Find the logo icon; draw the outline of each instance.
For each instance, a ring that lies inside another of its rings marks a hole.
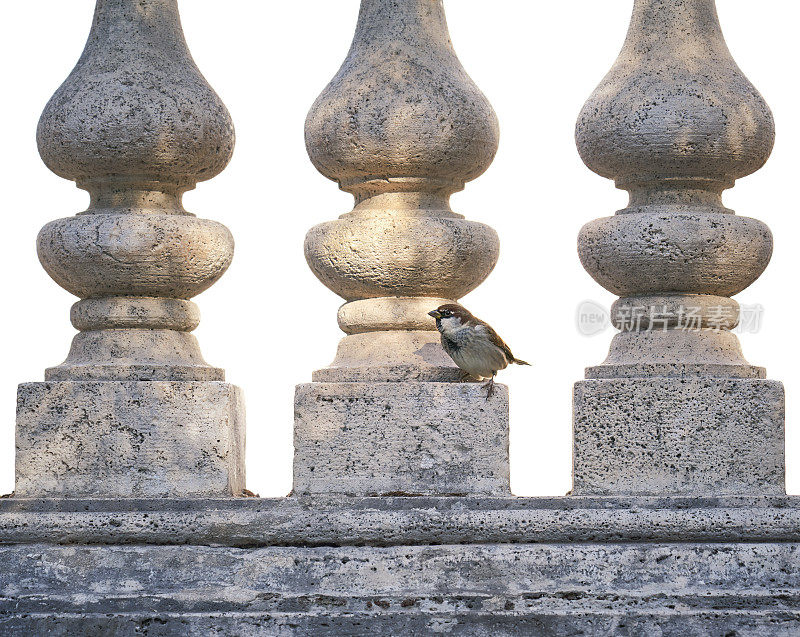
[[[592,336],[602,332],[610,326],[610,318],[609,313],[605,307],[594,301],[589,300],[585,300],[578,305],[576,312],[576,323],[579,333],[585,336]]]

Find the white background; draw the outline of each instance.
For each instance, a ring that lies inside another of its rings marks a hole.
[[[519,495],[560,495],[570,488],[571,387],[587,366],[603,361],[612,331],[592,337],[580,336],[575,325],[575,307],[587,298],[609,305],[613,299],[582,270],[575,251],[576,237],[581,224],[624,207],[626,195],[584,167],[573,146],[573,125],[580,106],[611,65],[623,41],[632,2],[619,0],[522,1],[446,0],[452,40],[464,66],[495,106],[502,127],[500,150],[490,170],[453,198],[454,210],[495,227],[501,238],[501,259],[489,279],[463,302],[477,315],[489,321],[532,368],[513,368],[500,376],[512,389],[512,488]],[[220,282],[197,299],[204,316],[198,335],[208,362],[227,368],[229,380],[244,387],[248,409],[247,486],[264,496],[286,495],[291,486],[293,385],[310,380],[310,372],[331,362],[339,336],[335,316],[340,300],[315,279],[304,262],[302,244],[307,228],[348,211],[352,200],[314,170],[304,153],[303,124],[306,111],[345,57],[355,25],[358,0],[247,1],[243,0],[182,0],[181,7],[186,36],[198,66],[229,107],[237,128],[237,151],[226,172],[185,196],[187,210],[228,224],[238,242],[234,264]],[[49,220],[84,210],[88,196],[49,172],[37,157],[35,127],[44,104],[78,59],[91,23],[94,0],[4,1],[0,41],[3,205],[0,271],[4,272],[0,393],[0,493],[13,490],[15,386],[20,382],[42,379],[44,368],[63,361],[73,332],[68,316],[73,298],[49,279],[37,262],[34,244],[38,229]],[[737,298],[742,303],[761,303],[766,309],[761,333],[742,337],[747,358],[787,385],[788,491],[800,494],[799,418],[795,408],[800,390],[795,323],[800,304],[795,285],[800,258],[795,187],[800,141],[795,64],[800,52],[796,31],[800,13],[795,3],[722,0],[718,6],[723,28],[735,59],[772,106],[777,122],[777,144],[768,165],[724,195],[726,203],[740,214],[761,218],[775,235],[774,259],[762,279]]]

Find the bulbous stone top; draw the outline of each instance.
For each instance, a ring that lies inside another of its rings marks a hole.
[[[233,151],[234,133],[231,118],[222,102],[200,73],[190,55],[181,29],[176,0],[98,0],[93,25],[84,51],[75,68],[47,105],[39,122],[37,140],[42,159],[53,172],[91,191],[97,182],[121,183],[124,191],[131,182],[142,185],[145,190],[185,190],[219,173],[227,164]]]
[[[661,181],[663,186],[687,186],[718,191],[731,186],[734,180],[754,172],[764,164],[772,149],[774,138],[773,117],[765,101],[736,65],[724,41],[713,0],[636,0],[627,39],[615,64],[583,107],[577,123],[576,136],[579,152],[588,167],[604,177],[615,179],[619,187],[632,190],[643,184]]]
[[[361,185],[371,182],[369,194],[375,194],[375,182],[383,182],[378,191],[438,190],[450,193],[462,188],[464,182],[476,178],[488,168],[497,150],[499,131],[496,115],[488,101],[469,77],[456,57],[449,37],[441,0],[362,0],[358,25],[350,51],[340,70],[313,105],[306,121],[306,145],[311,160],[320,172],[339,183],[343,190],[358,193]]]

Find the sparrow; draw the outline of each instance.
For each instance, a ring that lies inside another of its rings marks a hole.
[[[436,319],[436,325],[440,334],[442,347],[464,373],[480,380],[486,379],[487,399],[494,394],[494,377],[498,371],[506,368],[510,364],[531,365],[525,361],[515,358],[508,346],[488,323],[477,318],[462,306],[454,303],[443,305],[427,314]]]

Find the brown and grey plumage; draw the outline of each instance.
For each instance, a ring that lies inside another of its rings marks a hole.
[[[487,379],[487,399],[492,395],[494,388],[494,375],[511,364],[530,365],[528,363],[515,357],[508,346],[488,323],[475,317],[460,304],[446,304],[428,313],[436,320],[437,329],[440,333],[442,346],[459,368],[467,374],[479,379]]]

